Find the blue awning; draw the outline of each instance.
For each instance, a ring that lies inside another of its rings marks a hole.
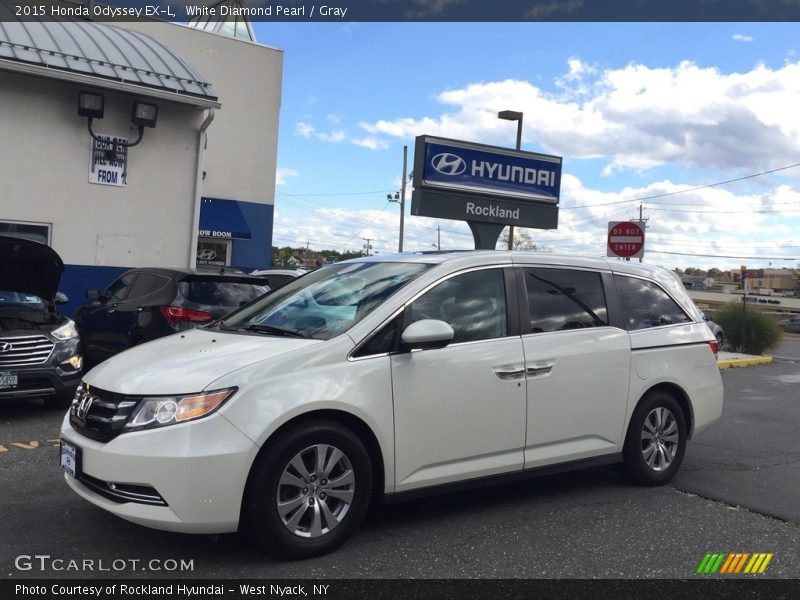
[[[227,200],[202,198],[200,210],[199,229],[199,236],[226,239],[251,239],[251,233],[237,201]]]

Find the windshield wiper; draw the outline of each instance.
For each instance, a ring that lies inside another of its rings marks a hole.
[[[293,328],[273,325],[261,324],[252,324],[241,329],[255,332],[280,335],[310,339],[313,337],[307,332]]]

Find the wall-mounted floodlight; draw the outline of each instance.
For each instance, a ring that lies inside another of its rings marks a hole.
[[[122,175],[124,182],[127,174],[127,149],[142,142],[144,127],[152,128],[156,125],[158,106],[154,104],[137,101],[133,103],[131,117],[131,124],[138,128],[138,138],[132,142],[122,141],[116,138],[111,141],[99,137],[92,131],[93,118],[102,119],[104,115],[104,98],[103,94],[85,91],[79,92],[78,115],[87,117],[87,124],[90,135],[95,142],[93,146],[91,166],[93,173],[97,159],[121,162],[123,170]]]
[[[97,94],[83,91],[79,93],[78,114],[85,117],[102,119],[104,115],[104,96],[101,94]]]
[[[133,142],[127,142],[115,141],[113,150],[108,153],[117,154],[117,147],[127,148],[138,145],[142,141],[144,127],[155,128],[158,110],[158,105],[136,101],[132,106],[131,123],[138,128],[139,132],[137,139]],[[109,143],[97,137],[92,130],[92,122],[94,118],[102,119],[104,115],[104,95],[97,93],[83,91],[79,92],[78,115],[88,117],[88,129],[91,137],[102,145]]]
[[[158,109],[157,105],[137,101],[134,103],[131,118],[131,123],[136,126],[153,128],[156,124]]]

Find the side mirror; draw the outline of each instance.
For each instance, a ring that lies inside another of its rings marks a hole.
[[[85,294],[86,298],[90,301],[95,302],[99,302],[101,297],[100,291],[96,290],[89,290],[85,292]]]
[[[69,300],[68,296],[64,293],[60,291],[58,291],[55,295],[54,300],[57,305],[61,304],[65,304],[69,302]]]
[[[413,349],[434,349],[446,347],[453,340],[454,334],[454,330],[449,324],[440,320],[426,319],[415,322],[408,326],[402,333],[402,340]]]

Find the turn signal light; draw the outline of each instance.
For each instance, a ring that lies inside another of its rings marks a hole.
[[[203,323],[211,321],[213,318],[210,314],[203,311],[194,310],[173,306],[160,306],[160,311],[162,315],[169,324],[174,325],[186,322]]]

